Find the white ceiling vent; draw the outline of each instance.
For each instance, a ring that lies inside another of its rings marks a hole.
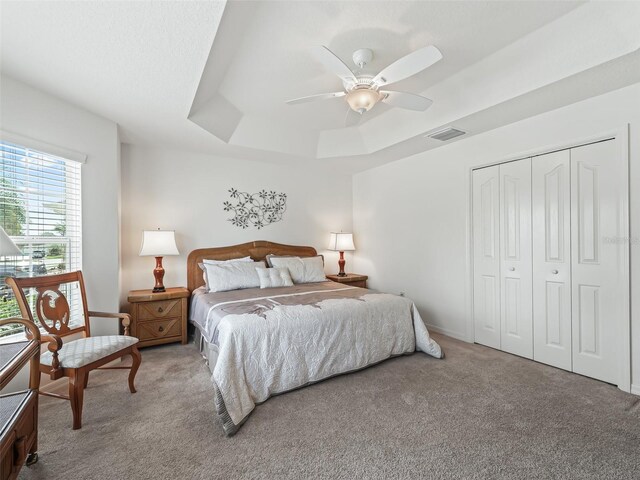
[[[443,129],[430,133],[426,135],[427,137],[442,141],[447,141],[451,139],[465,134],[466,132],[456,129],[452,127],[448,127]]]

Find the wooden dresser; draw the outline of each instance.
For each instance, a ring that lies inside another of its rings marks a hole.
[[[367,288],[367,284],[368,276],[351,273],[347,273],[346,276],[331,275],[327,275],[326,278],[332,281],[340,283],[347,284],[351,286],[363,288]]]
[[[181,287],[167,288],[165,292],[155,293],[150,290],[133,290],[129,292],[128,300],[130,304],[130,313],[132,317],[131,326],[131,335],[136,337],[140,340],[139,347],[143,347],[174,342],[187,343],[187,304],[190,293],[188,289]]]
[[[27,362],[30,362],[30,372],[29,389],[0,396],[0,480],[14,480],[24,464],[31,465],[37,462],[38,412],[38,393],[40,377],[39,367],[40,351],[40,334],[34,324],[25,320],[17,319],[0,320],[1,325],[16,323],[20,323],[27,327],[33,338],[29,340],[0,345],[0,389],[4,389],[9,382],[14,378]]]

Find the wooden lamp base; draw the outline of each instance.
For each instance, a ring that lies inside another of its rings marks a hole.
[[[347,276],[344,270],[344,268],[346,263],[344,257],[344,251],[339,251],[340,257],[338,262],[339,266],[339,271],[338,276],[343,277]]]
[[[162,263],[162,257],[155,257],[156,261],[156,265],[153,271],[155,280],[155,285],[152,291],[155,293],[164,292],[166,291],[165,287],[163,283],[163,279],[165,272]]]

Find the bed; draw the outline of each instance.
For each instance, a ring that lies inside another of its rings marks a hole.
[[[211,371],[215,395],[215,407],[227,435],[234,435],[256,406],[272,396],[305,386],[337,375],[362,369],[392,357],[421,351],[436,358],[444,357],[441,348],[430,336],[414,304],[407,298],[327,281],[264,289],[250,288],[221,292],[207,292],[199,264],[205,260],[228,260],[249,256],[256,261],[263,261],[268,254],[303,257],[313,257],[318,254],[313,247],[286,245],[263,241],[256,241],[240,245],[195,250],[190,253],[187,264],[188,287],[191,292],[189,320],[195,327],[195,340]]]

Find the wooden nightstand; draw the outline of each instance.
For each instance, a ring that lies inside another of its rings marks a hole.
[[[129,292],[128,300],[131,305],[130,311],[131,317],[131,335],[140,339],[139,347],[175,342],[187,343],[187,304],[190,293],[188,289],[181,287],[167,288],[165,292],[154,293],[150,290],[133,290]]]
[[[327,275],[326,278],[332,281],[345,284],[356,287],[367,288],[367,282],[368,276],[350,273],[347,273],[347,275],[342,277],[337,275]]]

